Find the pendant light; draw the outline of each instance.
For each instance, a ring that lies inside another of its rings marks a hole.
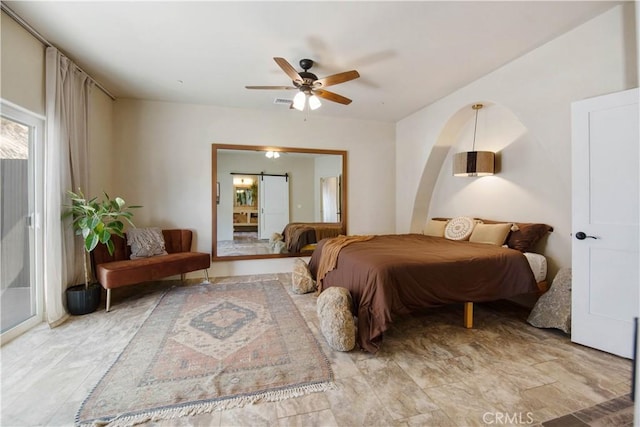
[[[475,112],[475,119],[473,140],[472,151],[458,153],[454,155],[453,164],[453,176],[486,176],[494,174],[495,164],[495,153],[486,151],[475,151],[476,134],[477,130],[478,111],[483,108],[483,104],[475,104],[471,107]]]

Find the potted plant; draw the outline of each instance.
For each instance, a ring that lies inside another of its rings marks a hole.
[[[125,201],[119,197],[112,199],[105,192],[103,201],[96,198],[87,199],[80,189],[77,193],[66,191],[72,203],[68,205],[63,217],[72,216],[72,224],[75,234],[83,237],[83,252],[84,284],[75,285],[66,290],[67,302],[67,308],[70,314],[77,315],[90,313],[96,310],[100,302],[101,290],[99,283],[89,283],[88,262],[89,255],[99,243],[105,244],[111,256],[114,252],[113,235],[124,237],[124,220],[133,226],[131,219],[133,214],[130,210],[141,206],[126,206]]]

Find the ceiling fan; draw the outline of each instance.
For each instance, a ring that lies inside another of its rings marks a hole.
[[[299,72],[294,69],[284,58],[274,57],[275,62],[292,80],[293,86],[244,86],[248,89],[287,90],[300,90],[293,99],[292,107],[302,111],[307,104],[311,110],[320,107],[321,103],[318,97],[334,102],[346,105],[350,104],[352,100],[336,93],[325,90],[324,88],[330,86],[356,79],[361,75],[355,70],[347,71],[319,79],[316,75],[308,71],[314,65],[314,61],[307,59],[302,59],[299,63],[303,71]]]

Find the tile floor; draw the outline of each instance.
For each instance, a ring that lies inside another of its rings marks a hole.
[[[476,306],[474,330],[462,328],[462,305],[430,310],[421,315],[398,319],[387,333],[381,350],[375,355],[355,350],[347,353],[331,351],[318,329],[314,294],[292,295],[293,299],[327,354],[334,372],[337,389],[273,403],[260,403],[246,407],[186,418],[148,423],[161,426],[441,426],[524,425],[631,425],[630,414],[590,424],[605,409],[617,402],[629,406],[628,398],[614,399],[627,394],[630,389],[631,361],[574,344],[559,331],[534,329],[525,322],[527,312],[509,303],[495,303]],[[42,324],[1,348],[1,426],[73,425],[75,414],[81,403],[143,323],[164,291],[178,282],[165,282],[146,284],[113,291],[113,311],[106,313],[103,309],[92,314],[74,318],[54,330]],[[278,274],[280,280],[289,284],[290,274]],[[274,275],[255,276],[259,281]],[[215,282],[232,279],[218,278]]]

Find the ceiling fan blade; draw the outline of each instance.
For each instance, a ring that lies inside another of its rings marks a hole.
[[[328,91],[320,89],[316,89],[311,91],[316,95],[324,99],[342,104],[348,105],[353,101],[350,99],[335,93]]]
[[[347,71],[316,80],[314,83],[314,87],[325,87],[349,81],[360,77],[359,73],[355,70],[350,70],[352,71]]]
[[[293,67],[283,58],[278,57],[274,57],[275,62],[279,65],[282,70],[294,81],[302,83],[303,79]]]
[[[297,89],[296,87],[292,86],[245,86],[246,89],[256,89],[277,90],[288,90]]]

